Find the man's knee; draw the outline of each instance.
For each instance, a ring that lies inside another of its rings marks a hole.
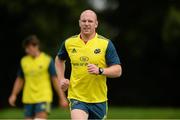
[[[47,118],[47,112],[38,112],[38,114],[37,112],[34,120],[46,120]]]
[[[76,119],[88,119],[88,113],[82,110],[78,109],[73,109],[71,112],[71,119],[75,120]]]

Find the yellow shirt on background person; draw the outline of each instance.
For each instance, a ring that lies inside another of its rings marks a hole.
[[[50,76],[56,76],[56,74],[53,60],[52,59],[50,56],[42,52],[39,56],[35,58],[29,55],[24,56],[21,60],[21,68],[18,73],[18,76],[25,80],[23,91],[23,95],[22,99],[23,103],[30,104],[42,102],[52,102],[52,95],[51,80]]]

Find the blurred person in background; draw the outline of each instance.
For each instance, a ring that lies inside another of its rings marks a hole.
[[[80,30],[80,34],[71,37],[66,40],[62,45],[58,53],[56,58],[55,63],[58,79],[60,82],[60,86],[65,92],[68,88],[68,99],[70,100],[71,118],[74,119],[102,119],[106,118],[107,110],[107,92],[106,77],[114,78],[116,77],[120,77],[122,72],[120,60],[113,44],[111,41],[96,33],[96,29],[98,26],[97,16],[95,12],[91,10],[86,10],[81,13],[79,22]],[[69,56],[72,68],[71,73],[70,84],[69,80],[64,77],[65,65],[65,61]]]
[[[27,55],[22,58],[20,64],[20,68],[18,72],[17,77],[14,84],[12,92],[9,98],[9,103],[11,106],[15,106],[16,99],[19,92],[23,89],[23,92],[22,101],[24,105],[25,113],[25,119],[29,120],[34,119],[47,119],[50,109],[53,96],[51,84],[51,80],[54,87],[59,97],[59,104],[64,108],[68,106],[68,102],[62,89],[58,88],[58,83],[55,68],[53,59],[48,55],[40,50],[40,42],[36,35],[31,35],[24,40],[23,45],[24,48]]]

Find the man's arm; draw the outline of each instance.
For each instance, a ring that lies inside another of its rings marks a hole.
[[[105,54],[106,62],[106,63],[108,67],[103,69],[103,73],[102,74],[106,76],[111,78],[120,77],[122,73],[122,69],[120,64],[121,64],[120,60],[114,45],[113,45],[112,41],[109,41],[106,51],[106,56]]]
[[[53,59],[51,59],[51,61],[49,65],[49,69],[48,70],[51,77],[52,83],[54,88],[58,95],[59,99],[59,105],[60,105],[65,108],[66,107],[68,106],[68,102],[66,98],[65,94],[62,89],[62,87],[61,89],[58,85],[57,73],[55,68],[55,64]]]
[[[67,78],[66,80],[64,76],[65,72],[65,61],[68,57],[68,55],[65,45],[65,41],[64,41],[61,46],[57,55],[55,59],[55,65],[57,76],[60,86],[60,89],[61,87],[63,91],[66,91],[68,88],[69,84],[69,80]]]
[[[115,48],[112,42],[110,41],[109,41],[106,51],[105,60],[106,58],[106,63],[108,67],[106,68],[101,68],[101,72],[100,70],[97,66],[93,64],[89,64],[88,67],[88,72],[92,74],[101,74],[111,78],[120,77],[122,73],[121,63]]]
[[[65,67],[65,60],[62,60],[57,57],[59,56],[56,56],[55,61],[55,66],[58,79],[59,80],[64,79]]]
[[[57,77],[60,84],[60,87],[64,90],[62,91],[66,91],[68,88],[69,84],[69,80],[67,78],[66,80],[64,76],[65,70],[65,60],[60,59],[58,58],[60,57],[56,56],[55,61],[55,66],[57,74]]]
[[[115,64],[117,65],[112,65],[112,66],[105,68],[101,68],[103,69],[102,74],[103,75],[108,76],[106,77],[113,78],[120,77],[122,73],[122,70],[121,65]],[[99,73],[99,67],[97,67],[97,66],[93,64],[89,64],[88,67],[88,71],[89,73],[98,75]]]
[[[15,103],[17,96],[22,89],[23,88],[24,80],[21,79],[23,78],[17,77],[14,84],[12,92],[9,98],[9,103],[11,106],[15,106]]]
[[[52,80],[53,86],[58,95],[59,99],[59,104],[64,108],[66,108],[68,106],[68,102],[66,98],[66,96],[64,92],[60,87],[59,89],[57,77],[56,76],[52,76],[51,78]]]
[[[113,78],[120,77],[122,73],[122,70],[121,65],[113,65],[109,67],[102,69],[104,70],[102,74],[110,78]]]

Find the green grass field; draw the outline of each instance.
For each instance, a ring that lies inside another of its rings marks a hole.
[[[121,107],[109,107],[108,114],[108,119],[180,119],[180,108],[139,108]],[[19,119],[23,119],[23,109],[13,108],[10,108],[6,109],[0,110],[0,119],[14,119],[12,118]],[[53,108],[50,115],[49,114],[49,119],[69,119],[70,117],[69,112],[70,111],[66,109],[66,110],[58,108]]]

